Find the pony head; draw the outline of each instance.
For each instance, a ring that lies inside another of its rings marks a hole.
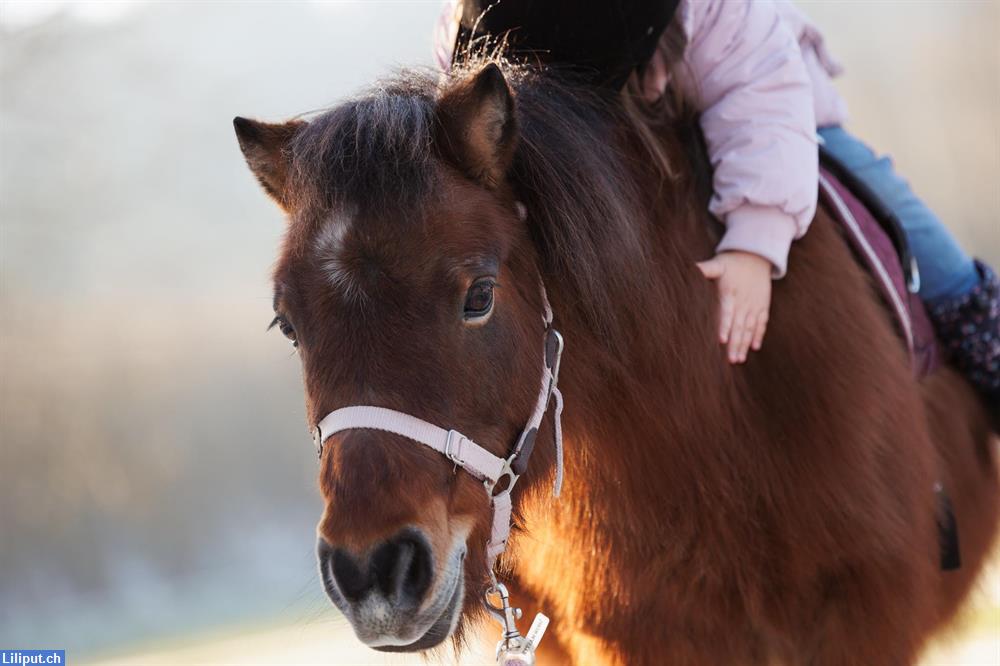
[[[514,97],[500,68],[492,63],[472,74],[455,78],[443,86],[412,76],[311,119],[269,124],[238,118],[234,122],[241,149],[260,184],[287,214],[289,223],[274,275],[274,323],[296,348],[303,367],[308,422],[312,426],[334,409],[354,405],[384,406],[463,433],[499,457],[506,457],[533,410],[541,375],[542,311],[538,258],[520,204],[506,178],[519,142]],[[464,613],[476,612],[488,574],[483,553],[490,529],[490,503],[483,484],[438,453],[398,435],[357,428],[333,435],[322,449],[319,480],[325,505],[318,527],[319,566],[325,590],[365,644],[383,651],[415,651],[434,647],[456,632]]]

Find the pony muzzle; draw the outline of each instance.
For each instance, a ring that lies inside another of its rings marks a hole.
[[[464,539],[455,539],[441,566],[435,566],[435,555],[429,540],[419,528],[409,527],[371,547],[362,555],[334,546],[321,536],[318,541],[317,552],[321,579],[328,597],[349,621],[358,638],[372,649],[392,652],[425,650],[440,644],[453,633],[461,613],[464,596],[464,560],[467,548]]]

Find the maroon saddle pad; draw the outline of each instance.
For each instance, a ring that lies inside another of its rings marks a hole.
[[[867,270],[892,317],[896,328],[908,348],[915,377],[922,378],[934,370],[939,362],[939,354],[933,328],[924,305],[918,296],[908,290],[902,263],[893,242],[871,212],[851,190],[829,170],[820,166],[819,199],[839,225],[859,263]]]

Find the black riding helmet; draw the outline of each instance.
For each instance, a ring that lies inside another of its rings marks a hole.
[[[658,41],[674,14],[679,0],[459,0],[460,23],[452,59],[460,59],[471,41],[483,39],[498,43],[502,37],[507,36],[506,56],[517,61],[534,61],[571,68],[590,84],[620,90],[634,69],[641,69],[652,57]]]

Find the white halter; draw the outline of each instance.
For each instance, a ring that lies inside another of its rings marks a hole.
[[[403,412],[375,406],[351,406],[338,409],[325,416],[314,429],[313,436],[320,457],[325,441],[334,434],[349,429],[374,429],[401,435],[437,451],[484,483],[492,508],[491,536],[486,549],[486,563],[492,579],[495,561],[505,550],[511,529],[512,489],[525,470],[534,446],[537,432],[552,397],[555,399],[554,426],[556,453],[556,477],[552,494],[558,498],[561,489],[563,474],[563,454],[561,420],[563,401],[557,386],[559,365],[563,348],[563,337],[552,327],[553,315],[544,286],[540,285],[543,304],[544,342],[543,369],[539,394],[533,411],[508,458],[500,458],[456,430],[443,428]],[[509,478],[506,487],[494,494],[494,488],[503,477]]]

